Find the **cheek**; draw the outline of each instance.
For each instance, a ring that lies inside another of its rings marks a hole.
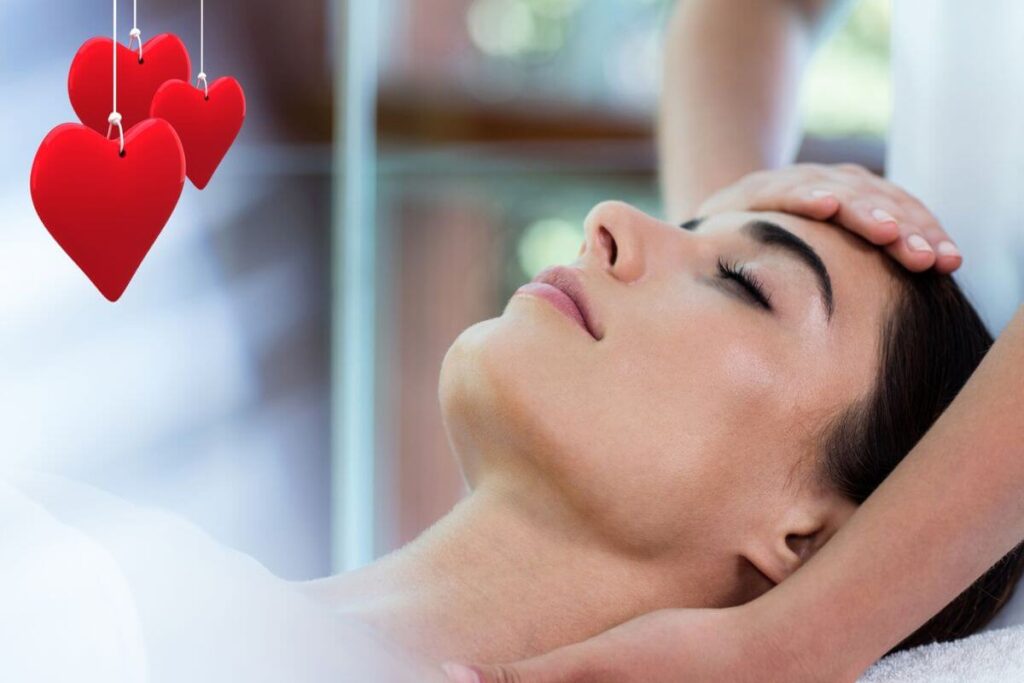
[[[679,539],[706,535],[709,528],[727,529],[727,516],[737,514],[766,483],[767,453],[778,454],[772,442],[780,438],[780,395],[785,387],[777,358],[764,349],[764,339],[745,338],[713,320],[699,321],[704,332],[698,336],[691,328],[649,326],[641,333],[617,340],[604,347],[575,409],[589,428],[578,433],[581,438],[560,453],[564,476],[573,475],[573,492],[605,530],[619,539],[630,539],[647,552],[672,552]]]
[[[605,475],[620,496],[617,505],[637,507],[629,511],[633,519],[647,521],[649,534],[664,535],[679,531],[676,526],[699,518],[701,528],[727,530],[730,516],[743,516],[743,510],[775,486],[784,469],[777,458],[791,451],[798,399],[785,368],[789,362],[784,349],[773,349],[762,335],[737,331],[730,320],[709,318],[700,321],[702,334],[695,334],[692,329],[650,330],[652,339],[623,348],[606,383],[611,394],[608,409],[619,433],[605,436],[605,443],[615,443],[628,455],[606,465]]]
[[[649,329],[621,350],[622,361],[616,363],[617,376],[608,383],[642,414],[671,413],[679,427],[700,438],[701,446],[714,445],[724,437],[740,438],[760,424],[773,420],[791,388],[785,368],[792,366],[788,350],[757,327],[738,325],[735,316],[717,314],[713,315],[693,315],[680,323]]]
[[[804,402],[800,381],[794,375],[794,358],[789,357],[790,350],[761,336],[739,334],[714,348],[708,363],[713,369],[715,390],[705,397],[699,413],[693,417],[707,426],[708,436],[703,454],[701,476],[709,493],[719,497],[749,495],[765,490],[781,471],[780,458],[791,454],[798,445],[796,436],[803,422],[800,405]]]
[[[773,422],[784,400],[789,382],[782,379],[792,379],[792,374],[783,372],[781,367],[785,353],[783,349],[768,349],[764,340],[741,336],[731,338],[716,350],[715,367],[719,388],[715,400],[725,404],[728,409],[722,413],[734,427],[737,423],[744,426],[743,433],[763,422]]]

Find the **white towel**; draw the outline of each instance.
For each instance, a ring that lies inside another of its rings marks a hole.
[[[860,683],[1004,683],[1024,681],[1024,626],[1020,625],[981,633],[959,640],[922,646],[890,655],[876,663],[860,678]]]

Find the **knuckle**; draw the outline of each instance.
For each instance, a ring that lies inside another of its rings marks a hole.
[[[897,202],[908,220],[913,221],[924,229],[931,230],[942,230],[935,216],[922,205],[915,203]]]
[[[918,222],[921,227],[921,231],[926,238],[927,239],[932,242],[937,242],[948,238],[948,236],[943,229],[933,221],[923,220]]]
[[[801,162],[792,166],[792,169],[799,177],[813,181],[817,181],[828,177],[827,169],[821,164],[809,162]]]
[[[867,175],[872,175],[870,171],[862,165],[850,162],[845,162],[836,165],[836,169],[845,172],[862,176]]]
[[[909,194],[909,203],[912,209],[912,213],[920,217],[922,221],[933,224],[938,225],[938,221],[934,214],[918,199]]]
[[[748,184],[761,184],[769,181],[770,177],[770,171],[764,170],[757,170],[747,174],[741,178],[741,182]]]
[[[896,204],[883,195],[871,193],[862,193],[849,203],[857,211],[866,215],[870,216],[875,209],[883,209],[896,218],[899,219],[902,212],[898,210]]]

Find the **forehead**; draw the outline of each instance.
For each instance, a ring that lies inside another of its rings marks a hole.
[[[877,367],[877,345],[896,290],[896,283],[885,262],[890,257],[877,247],[839,226],[779,212],[731,212],[708,217],[698,229],[696,233],[732,239],[739,236],[740,228],[751,220],[766,220],[777,224],[807,242],[824,262],[831,278],[835,304],[835,311],[823,341],[835,352],[842,355],[844,365],[861,369]]]

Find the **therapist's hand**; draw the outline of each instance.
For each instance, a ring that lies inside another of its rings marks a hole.
[[[831,672],[811,671],[809,662],[800,661],[786,632],[761,617],[748,605],[722,609],[670,609],[644,615],[582,643],[571,645],[531,659],[502,665],[445,666],[451,683],[676,683],[692,681],[773,682],[799,683],[803,681],[840,680]]]
[[[727,211],[779,211],[837,223],[876,245],[883,246],[888,253],[910,271],[923,271],[934,266],[938,272],[949,273],[961,266],[962,256],[934,215],[917,199],[904,190],[860,166],[852,164],[827,165],[815,164],[797,164],[777,169],[754,172],[709,197],[699,208],[698,215],[702,216]]]

